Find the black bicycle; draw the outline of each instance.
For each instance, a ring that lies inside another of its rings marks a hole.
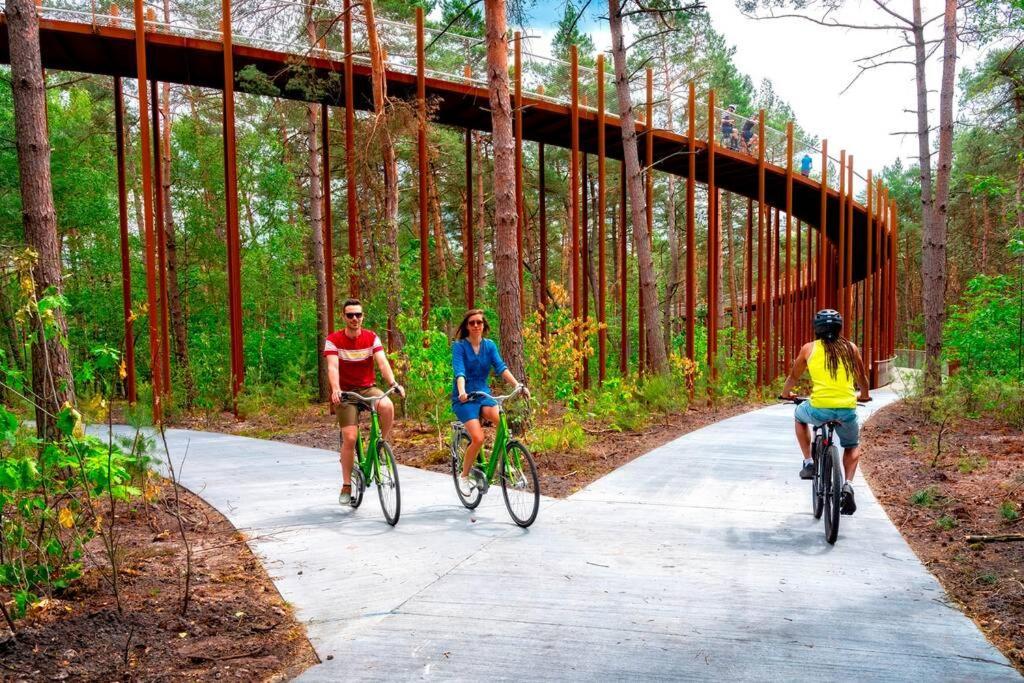
[[[828,544],[833,544],[837,541],[842,501],[843,467],[841,456],[835,443],[834,432],[841,423],[837,421],[829,421],[819,426],[815,426],[811,452],[814,463],[814,474],[811,493],[812,509],[815,519],[820,519],[824,513],[825,536]],[[804,397],[779,397],[784,401],[798,405],[808,400]]]

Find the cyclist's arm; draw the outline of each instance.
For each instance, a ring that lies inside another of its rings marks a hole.
[[[869,391],[870,385],[867,375],[864,362],[858,347],[852,343],[857,365],[856,369],[858,389],[860,390],[859,399],[865,401],[870,399]]]
[[[812,342],[803,346],[794,362],[793,366],[782,391],[782,396],[790,396],[794,387],[807,369],[807,360],[809,356],[810,349],[814,346]]]
[[[457,341],[452,344],[451,354],[452,352],[452,365],[455,378],[457,393],[460,398],[466,394],[465,360],[462,342]]]
[[[388,360],[387,359],[386,354],[382,349],[374,353],[374,357],[381,375],[384,379],[388,387],[393,386],[397,384],[393,371]]]
[[[331,390],[331,398],[332,402],[337,403],[340,399],[339,360],[337,355],[327,355],[327,370],[328,378]]]

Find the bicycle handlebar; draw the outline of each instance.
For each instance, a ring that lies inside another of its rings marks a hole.
[[[781,395],[776,398],[782,401],[796,405],[798,405],[809,400],[809,397],[804,397],[796,396],[790,397]],[[873,398],[869,396],[867,400],[862,400],[859,396],[857,399],[857,403],[862,405],[873,400]]]
[[[358,401],[372,407],[381,400],[397,390],[397,386],[392,386],[380,396],[372,397],[368,396],[364,396],[355,392],[345,391],[341,391],[341,397],[343,400]]]
[[[486,392],[481,391],[469,392],[467,395],[467,401],[483,398],[488,398],[496,401],[500,405],[504,402],[516,396],[522,392],[525,387],[522,383],[510,393],[505,395],[494,396]]]

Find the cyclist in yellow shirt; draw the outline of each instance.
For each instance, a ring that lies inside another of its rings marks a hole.
[[[853,514],[856,508],[852,483],[860,455],[858,418],[855,410],[858,401],[870,401],[869,386],[862,358],[856,345],[841,335],[843,323],[842,317],[836,310],[826,309],[817,313],[814,320],[815,341],[805,344],[800,350],[782,392],[784,398],[794,398],[793,389],[806,369],[811,374],[812,392],[809,400],[798,405],[794,413],[796,434],[803,456],[803,465],[799,475],[801,479],[809,480],[814,478],[814,466],[810,451],[811,443],[810,425],[818,426],[831,420],[841,424],[835,431],[844,449],[843,465],[845,473],[841,510],[842,514]]]

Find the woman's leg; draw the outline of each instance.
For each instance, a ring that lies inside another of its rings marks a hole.
[[[484,432],[479,418],[465,421],[464,426],[471,439],[471,442],[467,449],[462,466],[462,476],[467,477],[476,460],[478,454],[483,445],[484,439]]]

